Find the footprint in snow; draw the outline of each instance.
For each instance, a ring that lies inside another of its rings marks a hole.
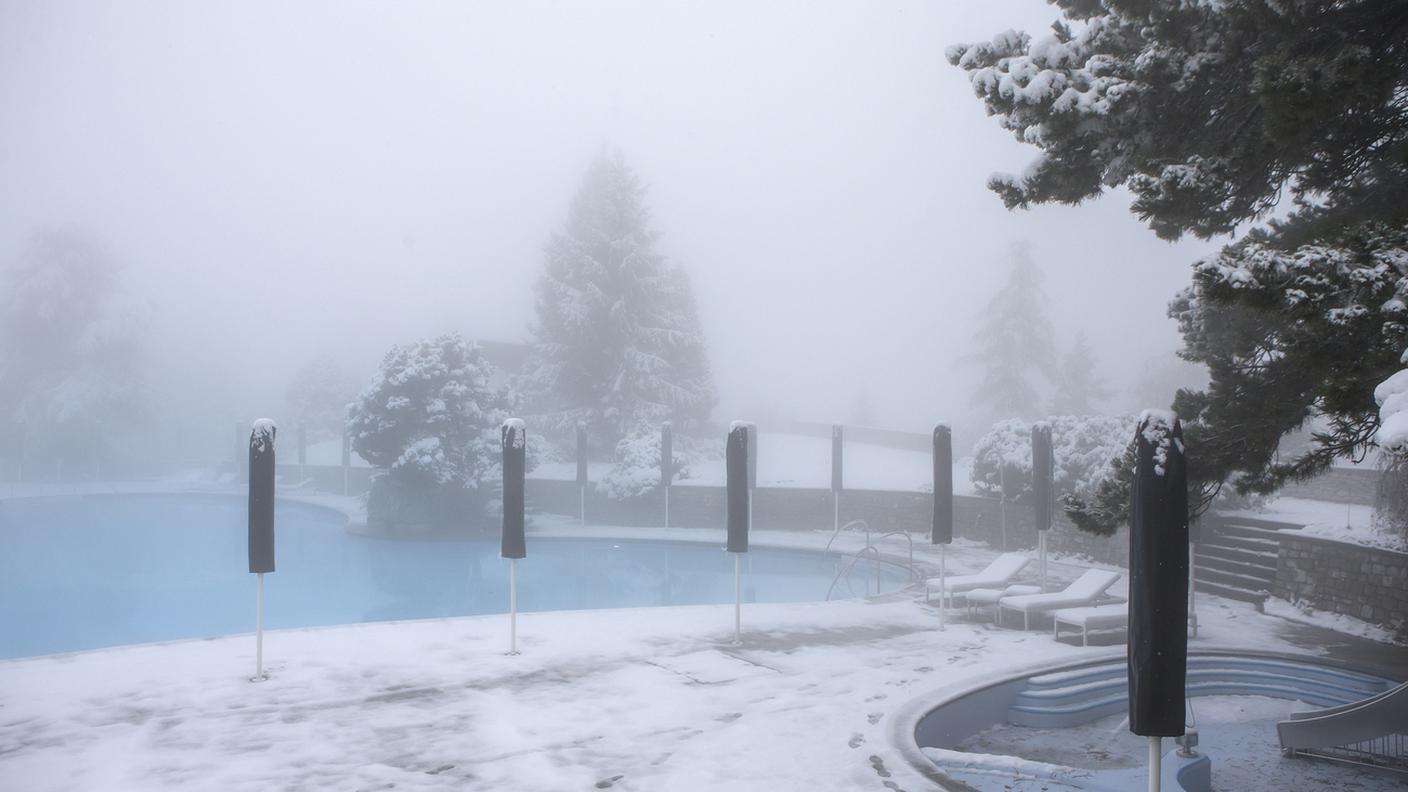
[[[852,735],[848,742],[849,747],[853,749],[858,747],[865,743],[865,738],[858,732]]]
[[[624,775],[616,775],[609,778],[601,780],[595,783],[595,787],[599,789],[604,789],[612,787],[616,782],[624,778]]]
[[[873,725],[877,724],[883,717],[883,713],[875,712],[867,715],[867,719],[870,724]]]

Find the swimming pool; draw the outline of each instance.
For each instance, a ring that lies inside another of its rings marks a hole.
[[[167,494],[65,496],[0,500],[0,659],[135,643],[249,632],[253,629],[254,576],[247,572],[245,503],[242,496]],[[265,577],[266,625],[271,629],[390,620],[506,612],[508,563],[499,558],[497,537],[447,541],[397,541],[348,533],[344,515],[322,507],[278,501],[278,571]],[[722,603],[733,601],[733,560],[715,543],[529,537],[529,557],[519,563],[519,608],[528,611]],[[757,547],[744,556],[744,601],[779,602],[823,600],[842,563],[837,555]],[[835,596],[865,595],[902,588],[909,581],[902,568],[880,565],[865,562],[838,587]]]

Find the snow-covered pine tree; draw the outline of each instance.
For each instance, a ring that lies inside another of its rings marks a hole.
[[[1097,372],[1095,359],[1084,332],[1079,330],[1072,346],[1062,358],[1056,379],[1056,391],[1050,411],[1058,415],[1090,415],[1096,412],[1099,404],[1110,396],[1111,392]]]
[[[1036,381],[1038,376],[1050,380],[1055,374],[1054,348],[1051,339],[1051,326],[1044,312],[1045,296],[1041,286],[1042,274],[1033,261],[1026,244],[1014,246],[1010,259],[1011,267],[1006,284],[989,300],[973,338],[973,351],[963,359],[980,367],[982,373],[971,400],[993,419],[1034,418],[1040,413],[1041,400]]]
[[[493,391],[489,384],[491,367],[475,345],[467,344],[457,333],[390,349],[376,375],[352,405],[348,423],[353,449],[363,458],[402,483],[414,486],[451,485],[474,490],[488,479],[498,463],[499,427],[510,415],[513,395],[506,390]]]
[[[349,404],[357,394],[356,383],[332,356],[324,354],[313,358],[298,371],[286,390],[285,399],[292,422],[291,428],[306,425],[310,441],[340,437],[346,424]]]
[[[37,231],[19,258],[6,267],[0,285],[0,410],[0,424],[8,437],[17,439],[29,464],[65,463],[91,469],[145,412],[140,325],[119,284],[120,265],[97,239],[75,228]]]
[[[523,388],[530,398],[529,408],[546,430],[564,436],[580,421],[586,422],[594,448],[611,451],[619,440],[644,425],[655,426],[668,419],[684,430],[708,417],[715,401],[705,342],[687,273],[657,252],[643,185],[619,153],[599,156],[588,169],[562,229],[552,235],[546,247],[544,269],[536,286],[535,348],[525,371]]]

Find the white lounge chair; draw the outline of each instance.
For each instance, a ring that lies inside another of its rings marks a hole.
[[[937,577],[926,579],[926,602],[934,590],[940,593],[940,605],[947,607],[954,594],[980,588],[990,588],[1003,589],[1010,584],[1030,561],[1023,553],[1006,553],[997,557],[983,571],[973,574],[949,576],[941,579]]]
[[[1032,614],[1041,614],[1060,609],[1090,606],[1100,601],[1105,594],[1122,576],[1117,572],[1090,568],[1062,591],[1042,594],[1024,595],[1003,598],[998,603],[998,623],[1002,624],[1003,611],[1015,611],[1023,614],[1024,629],[1030,629],[1030,618]]]
[[[1082,646],[1088,645],[1088,636],[1091,630],[1111,630],[1128,628],[1128,602],[1120,602],[1092,606],[1062,609],[1052,612],[1053,622],[1053,638],[1059,640],[1061,626],[1066,625],[1076,628],[1080,631]]]

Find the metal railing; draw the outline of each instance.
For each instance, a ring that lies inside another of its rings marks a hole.
[[[830,599],[838,583],[844,578],[850,596],[856,596],[850,585],[850,574],[856,564],[868,553],[872,555],[876,563],[875,571],[876,579],[875,589],[877,594],[881,591],[881,565],[884,559],[875,543],[890,537],[899,536],[905,539],[907,544],[907,558],[906,569],[911,583],[919,577],[914,562],[913,537],[906,531],[900,530],[890,531],[873,538],[868,525],[865,520],[853,520],[836,528],[823,550],[828,551],[841,531],[858,525],[864,530],[866,541],[865,546],[853,554],[846,554],[841,557],[850,559],[838,571],[827,591],[826,600]]]

